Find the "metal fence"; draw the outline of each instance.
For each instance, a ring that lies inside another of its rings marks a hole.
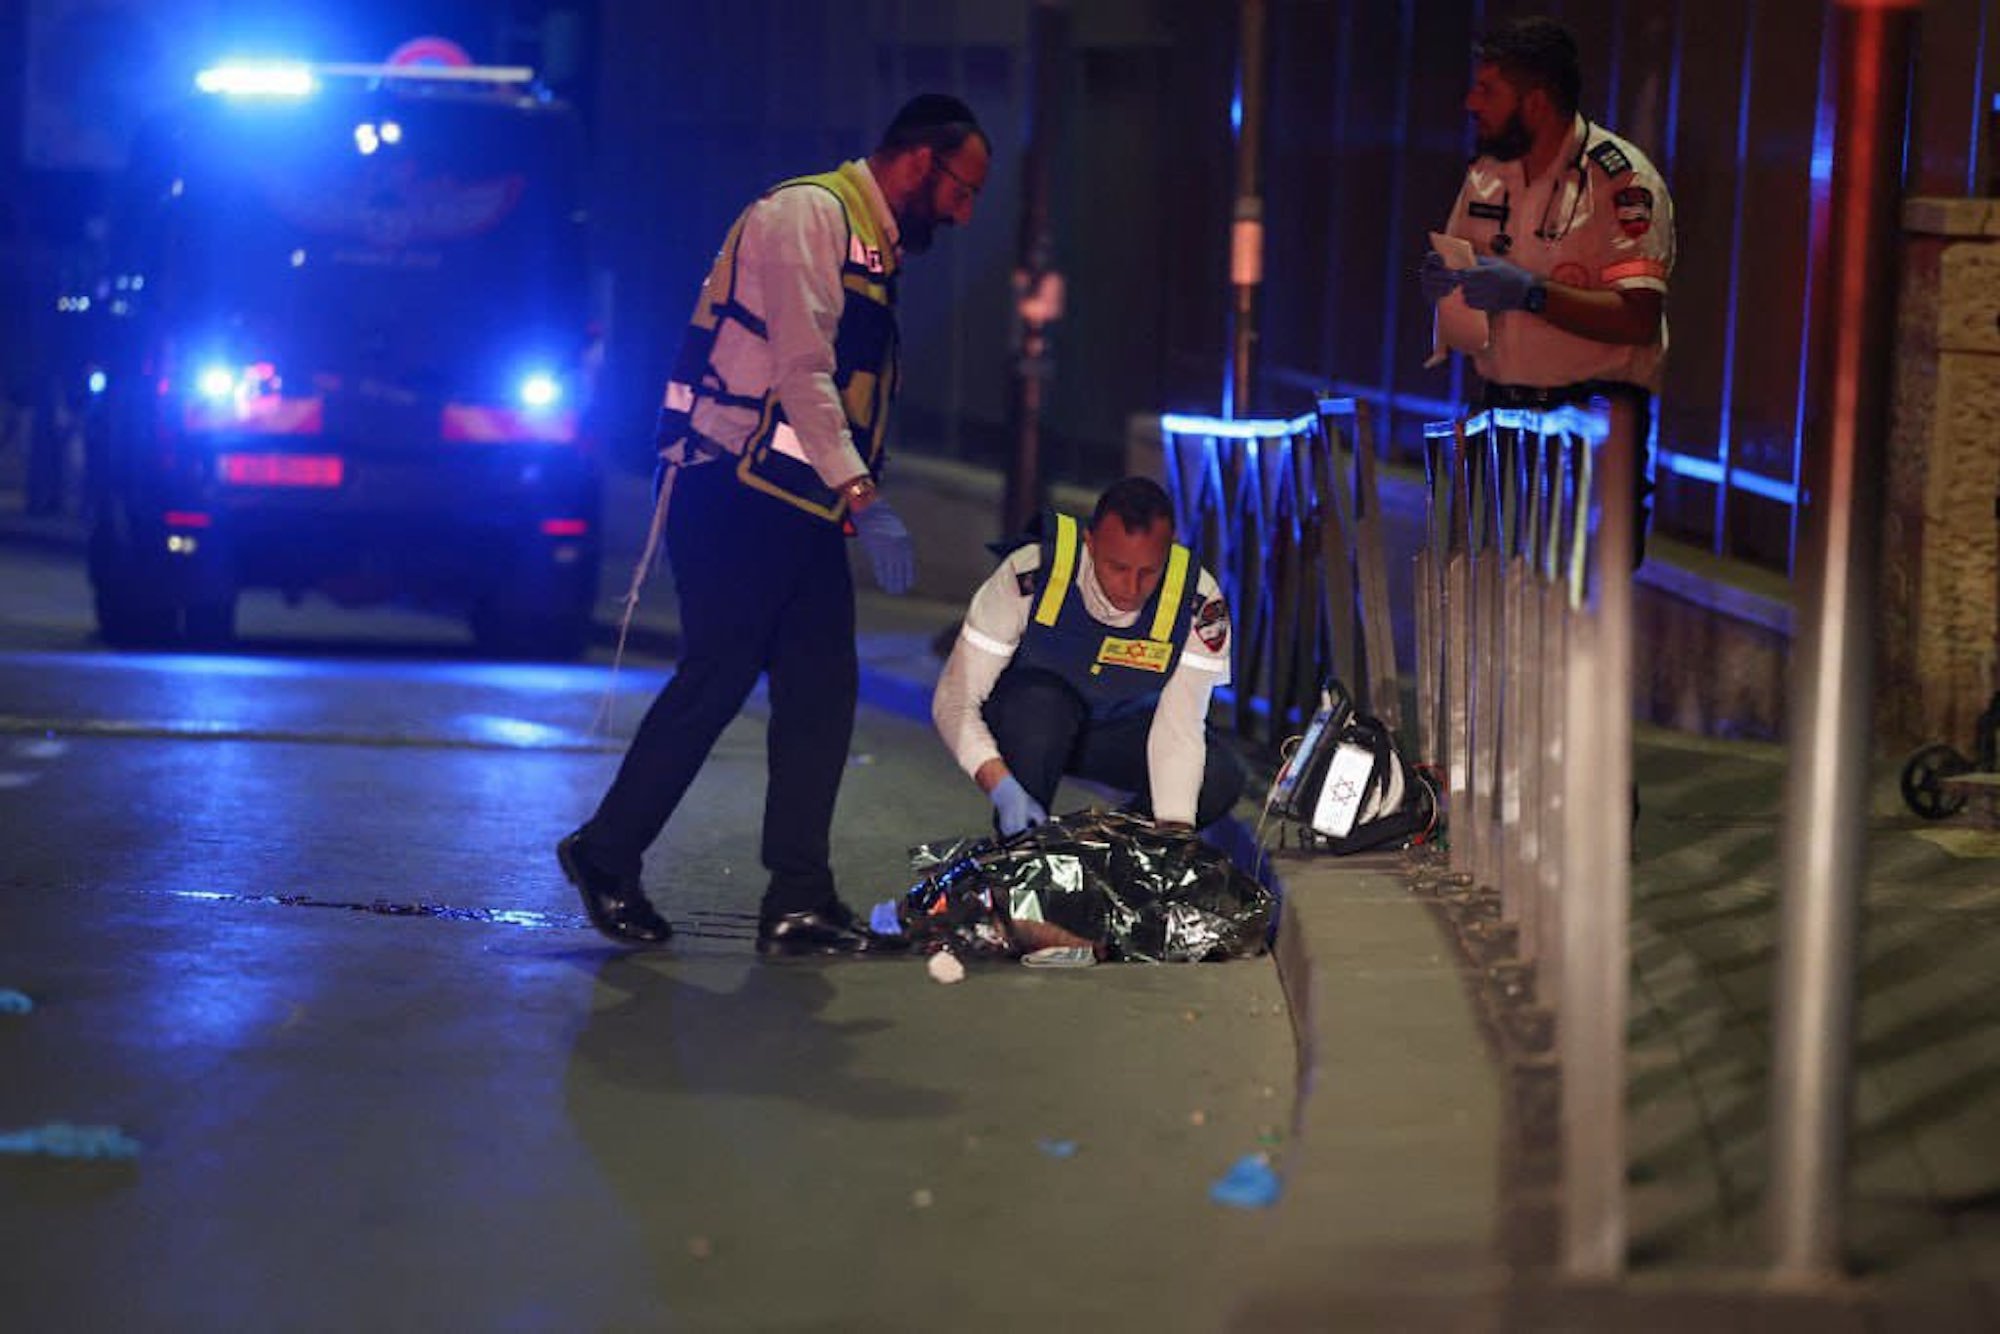
[[[1416,654],[1412,727],[1404,729],[1389,609],[1387,564],[1367,421],[1350,398],[1324,398],[1313,413],[1288,421],[1163,417],[1163,460],[1180,532],[1217,575],[1238,624],[1233,707],[1237,733],[1273,751],[1307,725],[1328,675],[1346,683],[1360,708],[1381,716],[1443,781],[1448,824],[1448,875],[1494,902],[1505,959],[1488,962],[1517,976],[1535,1004],[1553,1015],[1561,1091],[1562,1265],[1575,1277],[1611,1277],[1624,1269],[1625,1078],[1631,813],[1631,586],[1639,419],[1629,401],[1544,412],[1497,410],[1428,426],[1425,437],[1426,523],[1414,570]]]
[[[1324,398],[1313,413],[1289,420],[1245,420],[1169,415],[1161,419],[1164,465],[1179,533],[1217,577],[1236,623],[1237,643],[1229,703],[1239,735],[1272,750],[1304,727],[1318,705],[1322,683],[1330,676],[1345,684],[1359,706],[1397,728],[1402,715],[1389,605],[1385,546],[1368,425],[1351,398]]]
[[[1631,807],[1631,611],[1637,418],[1630,403],[1540,413],[1497,410],[1426,427],[1425,465],[1429,502],[1425,544],[1417,556],[1417,745],[1420,758],[1446,777],[1450,870],[1459,882],[1495,894],[1503,941],[1511,942],[1515,975],[1536,1004],[1553,1013],[1561,1092],[1561,1251],[1564,1268],[1578,1277],[1609,1277],[1623,1271],[1625,1247],[1625,1017],[1627,1009]]]

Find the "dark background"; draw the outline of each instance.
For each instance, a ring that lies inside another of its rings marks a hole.
[[[0,267],[10,278],[0,362],[17,385],[35,344],[39,294],[74,261],[122,137],[146,107],[185,88],[194,68],[231,53],[374,61],[416,34],[450,36],[483,62],[533,64],[590,124],[600,308],[609,332],[603,402],[608,452],[640,467],[663,372],[705,266],[733,214],[766,183],[864,153],[902,98],[929,87],[956,91],[977,107],[995,138],[995,170],[974,226],[918,261],[905,288],[906,380],[899,448],[999,466],[1011,450],[1012,294],[1029,89],[1029,0],[418,0],[397,4],[243,0],[18,0],[0,13]],[[1766,567],[1788,568],[1804,418],[1811,261],[1824,235],[1831,127],[1827,5],[1810,0],[1618,0],[1524,6],[1440,1],[1276,0],[1269,4],[1265,270],[1254,406],[1290,416],[1323,387],[1353,393],[1382,414],[1384,449],[1407,452],[1424,420],[1448,415],[1464,389],[1455,369],[1422,371],[1429,321],[1412,279],[1426,232],[1448,209],[1468,146],[1461,106],[1471,36],[1500,15],[1541,8],[1575,27],[1586,55],[1585,112],[1640,144],[1666,175],[1676,201],[1681,255],[1669,308],[1674,342],[1661,414],[1663,530]],[[1230,117],[1240,6],[1219,0],[1080,0],[1070,6],[1052,174],[1056,261],[1068,279],[1069,308],[1055,335],[1045,474],[1090,484],[1119,471],[1133,414],[1220,408],[1227,337],[1227,246],[1234,164]],[[1917,194],[1987,194],[1987,113],[2000,56],[2000,22],[1984,0],[1933,0],[1924,9],[1905,185]]]

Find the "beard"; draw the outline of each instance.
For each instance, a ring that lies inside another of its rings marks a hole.
[[[1532,139],[1518,109],[1510,113],[1507,120],[1494,135],[1476,137],[1475,148],[1479,155],[1507,162],[1515,161],[1524,156],[1531,144]]]
[[[898,219],[899,246],[904,253],[912,255],[924,253],[930,249],[935,239],[937,225],[935,219],[912,211],[911,215]]]
[[[935,241],[941,218],[936,203],[936,193],[940,176],[934,167],[921,187],[907,202],[897,220],[900,247],[905,254],[920,254],[929,250]]]

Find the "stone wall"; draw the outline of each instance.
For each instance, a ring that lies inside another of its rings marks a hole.
[[[1897,746],[1942,739],[1966,749],[1974,722],[1996,687],[1996,646],[2000,644],[2000,200],[1917,198],[1906,202],[1881,575],[1877,712],[1879,738]]]

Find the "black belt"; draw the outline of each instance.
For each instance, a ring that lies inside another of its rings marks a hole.
[[[1489,383],[1484,386],[1483,406],[1541,411],[1569,405],[1585,404],[1597,398],[1629,398],[1643,406],[1651,402],[1650,390],[1629,383],[1594,380],[1559,386],[1525,386]]]

